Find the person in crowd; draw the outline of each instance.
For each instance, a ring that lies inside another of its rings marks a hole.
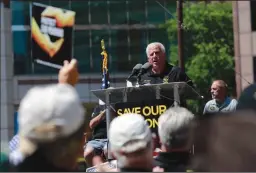
[[[152,135],[148,125],[142,116],[137,114],[124,114],[119,116],[112,120],[110,126],[109,133],[110,151],[113,156],[117,161],[117,165],[121,172],[152,172],[153,168],[153,158]]]
[[[8,155],[2,152],[0,152],[0,172],[8,172],[9,170],[9,168]]]
[[[228,87],[226,83],[222,80],[216,80],[212,83],[211,88],[211,90],[212,100],[208,101],[205,106],[204,109],[203,114],[214,114],[220,112],[226,113],[228,112],[232,112],[236,111],[237,103],[236,99],[233,99],[228,96]]]
[[[78,80],[77,61],[73,59],[71,62],[65,61],[63,67],[59,73],[59,84],[31,88],[22,100],[20,104],[18,121],[19,123],[19,144],[18,149],[12,152],[9,159],[11,164],[10,169],[11,171],[24,172],[54,172],[75,171],[76,169],[78,155],[83,144],[83,135],[85,128],[85,111],[82,105],[81,105],[79,97],[74,87]]]
[[[9,143],[9,146],[10,152],[14,152],[18,147],[19,143],[19,136],[17,133],[16,136],[15,134]]]
[[[255,112],[256,108],[256,84],[252,84],[250,85],[244,89],[240,96],[238,100],[237,109],[238,110],[254,110]]]
[[[186,82],[190,85],[193,86],[193,84],[189,77],[186,74],[182,69],[176,66],[170,65],[167,61],[166,53],[165,52],[165,48],[163,44],[158,42],[149,43],[146,49],[146,53],[148,60],[148,62],[152,65],[141,77],[141,81],[143,84],[146,80],[146,83],[154,84],[162,83],[177,82]]]
[[[107,143],[108,141],[107,136],[106,117],[106,107],[104,102],[100,100],[99,101],[99,105],[96,106],[92,114],[92,118],[89,124],[90,128],[93,130],[92,139],[85,144],[84,151],[84,157],[88,166],[92,166],[92,159],[95,154],[95,152],[99,152],[102,156],[103,153],[106,157],[107,155]]]
[[[244,110],[233,112],[227,114],[223,114],[219,116],[215,116],[210,119],[205,119],[199,123],[195,128],[194,134],[195,154],[192,160],[192,169],[197,172],[255,172],[256,170],[255,159],[256,161],[256,151],[255,147],[256,143],[255,137],[256,129],[256,117],[254,111]]]
[[[146,48],[146,52],[148,63],[150,63],[151,67],[149,68],[141,75],[140,80],[141,84],[158,84],[162,83],[181,82],[185,82],[189,85],[193,87],[194,87],[193,83],[189,77],[187,75],[180,67],[174,66],[168,63],[167,60],[166,52],[165,48],[163,44],[159,42],[153,42],[149,44],[148,44]],[[180,100],[180,105],[186,108],[186,104],[184,100]],[[165,97],[167,102],[170,102],[170,99],[167,99],[169,97]],[[157,141],[156,143],[156,147],[159,147],[160,145]]]
[[[161,168],[162,168],[167,172],[186,172],[190,159],[190,151],[192,147],[192,120],[194,119],[194,115],[190,111],[185,108],[181,107],[173,107],[170,108],[160,116],[158,123],[158,132],[160,139],[162,152],[155,158],[155,164]]]

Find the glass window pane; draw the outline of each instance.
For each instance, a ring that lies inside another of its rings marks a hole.
[[[42,64],[34,63],[34,74],[41,74],[46,75],[53,74],[57,75],[59,71],[59,69],[57,69],[43,65]]]
[[[60,8],[68,10],[70,9],[70,1],[68,0],[60,0],[56,1],[56,0],[55,1],[51,0],[50,3],[51,6]]]
[[[89,19],[88,15],[89,11],[88,1],[74,0],[72,0],[71,3],[71,9],[76,12],[76,19],[75,23],[78,25],[89,24]]]
[[[96,45],[98,46],[92,46],[91,50],[92,52],[92,61],[93,65],[91,69],[91,72],[95,72],[100,73],[102,72],[102,57],[100,53],[101,53],[101,50],[100,45]]]
[[[165,10],[155,1],[147,1],[147,7],[148,15],[147,22],[150,24],[160,24],[165,22]],[[157,1],[163,6],[164,6],[164,2],[162,1]]]
[[[130,52],[132,59],[133,62],[138,62],[136,63],[143,62],[145,56],[144,49],[145,42],[144,44],[145,38],[144,40],[146,31],[142,30],[136,30],[134,29],[129,31],[130,41]]]
[[[90,47],[89,42],[90,38],[89,35],[89,31],[75,31],[74,34],[74,48],[73,46],[74,52],[74,59],[75,57],[78,61],[79,62],[78,65],[79,72],[84,73],[90,72]]]
[[[145,1],[138,1],[130,0],[129,3],[128,7],[129,11],[129,24],[144,24],[146,23],[145,6]]]
[[[13,42],[14,60],[14,74],[17,75],[23,74],[27,74],[31,73],[31,66],[30,42],[30,31],[21,31],[17,32],[13,32]]]
[[[95,1],[90,1],[90,7],[91,19],[91,23],[94,24],[108,24],[108,12],[107,14],[108,9],[106,8],[108,8],[107,1],[99,1],[93,0]]]
[[[93,66],[91,70],[93,72],[101,72],[102,57],[101,54],[102,51],[101,46],[101,40],[104,39],[106,50],[108,50],[109,44],[108,45],[109,39],[109,35],[108,30],[96,30],[92,31],[92,62]]]
[[[127,38],[128,31],[126,30],[112,30],[111,35],[111,50],[112,62],[112,66],[111,70],[113,71],[120,72],[129,71],[131,70],[130,65],[130,63],[128,59],[129,53],[129,48]]]
[[[160,42],[165,46],[167,58],[169,54],[169,48],[170,46],[168,36],[166,29],[154,28],[156,29],[149,29],[148,31],[149,43],[152,42]]]
[[[136,64],[139,63],[143,63],[145,60],[145,56],[146,56],[144,52],[142,51],[142,47],[140,47],[132,45],[131,47],[130,45],[130,52],[132,59],[131,58],[132,63]]]
[[[254,78],[254,82],[256,82],[256,57],[254,55],[253,60],[253,68]]]
[[[255,19],[256,15],[256,1],[250,1],[251,16],[251,25],[252,31],[255,31],[256,29],[256,19],[255,21],[256,17]]]
[[[176,8],[177,4],[176,6],[176,1],[170,1],[166,0],[165,5],[166,3],[166,8],[168,9],[171,14],[169,14],[166,12],[165,11],[166,15],[166,20],[173,18],[176,14]]]
[[[15,25],[29,25],[30,21],[29,17],[30,15],[30,10],[29,6],[30,2],[22,1],[11,1],[12,15],[12,24]]]
[[[34,1],[30,1],[32,2],[26,1],[11,1],[12,17],[12,25],[30,25],[30,4],[33,2],[39,3],[47,5],[49,5],[49,0],[38,0]]]
[[[162,42],[160,43],[164,44],[168,42],[168,35],[166,31],[166,29],[154,28],[156,29],[148,29],[148,32],[149,42]]]
[[[32,63],[30,45],[31,45],[30,41],[31,41],[30,31],[15,31],[17,32],[13,32],[13,40],[14,60],[14,74],[16,75],[35,74],[58,74],[59,69],[56,69],[39,64],[35,63]],[[32,69],[32,64],[33,64],[34,68],[34,72]]]
[[[43,4],[47,5],[50,5],[50,1],[52,0],[35,0],[31,2],[34,2]]]
[[[113,24],[127,24],[126,9],[126,2],[124,1],[110,1],[109,7],[110,15],[110,23]]]

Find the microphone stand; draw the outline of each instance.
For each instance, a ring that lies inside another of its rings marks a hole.
[[[143,74],[139,73],[137,77],[136,86],[140,86],[141,84],[141,75]]]

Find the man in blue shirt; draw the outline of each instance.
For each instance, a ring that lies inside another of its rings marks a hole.
[[[227,84],[222,80],[215,80],[212,84],[211,86],[211,90],[212,100],[208,101],[205,106],[203,114],[208,114],[222,112],[222,113],[233,112],[236,110],[237,103],[236,99],[231,99],[233,98],[228,97],[227,92]]]

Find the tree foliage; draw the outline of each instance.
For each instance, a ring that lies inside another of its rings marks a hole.
[[[226,81],[231,90],[235,90],[234,58],[233,57],[234,52],[233,39],[232,9],[232,2],[224,2],[207,3],[203,2],[195,3],[188,2],[184,4],[183,12],[184,34],[184,53],[186,72],[196,85],[197,89],[203,95],[209,98],[209,88],[213,80],[220,79]],[[177,28],[177,19],[173,18],[168,21],[164,26],[167,30],[169,38],[172,42],[170,50],[170,59],[173,64],[178,65]],[[193,102],[192,107],[198,111],[199,107],[197,102]]]

